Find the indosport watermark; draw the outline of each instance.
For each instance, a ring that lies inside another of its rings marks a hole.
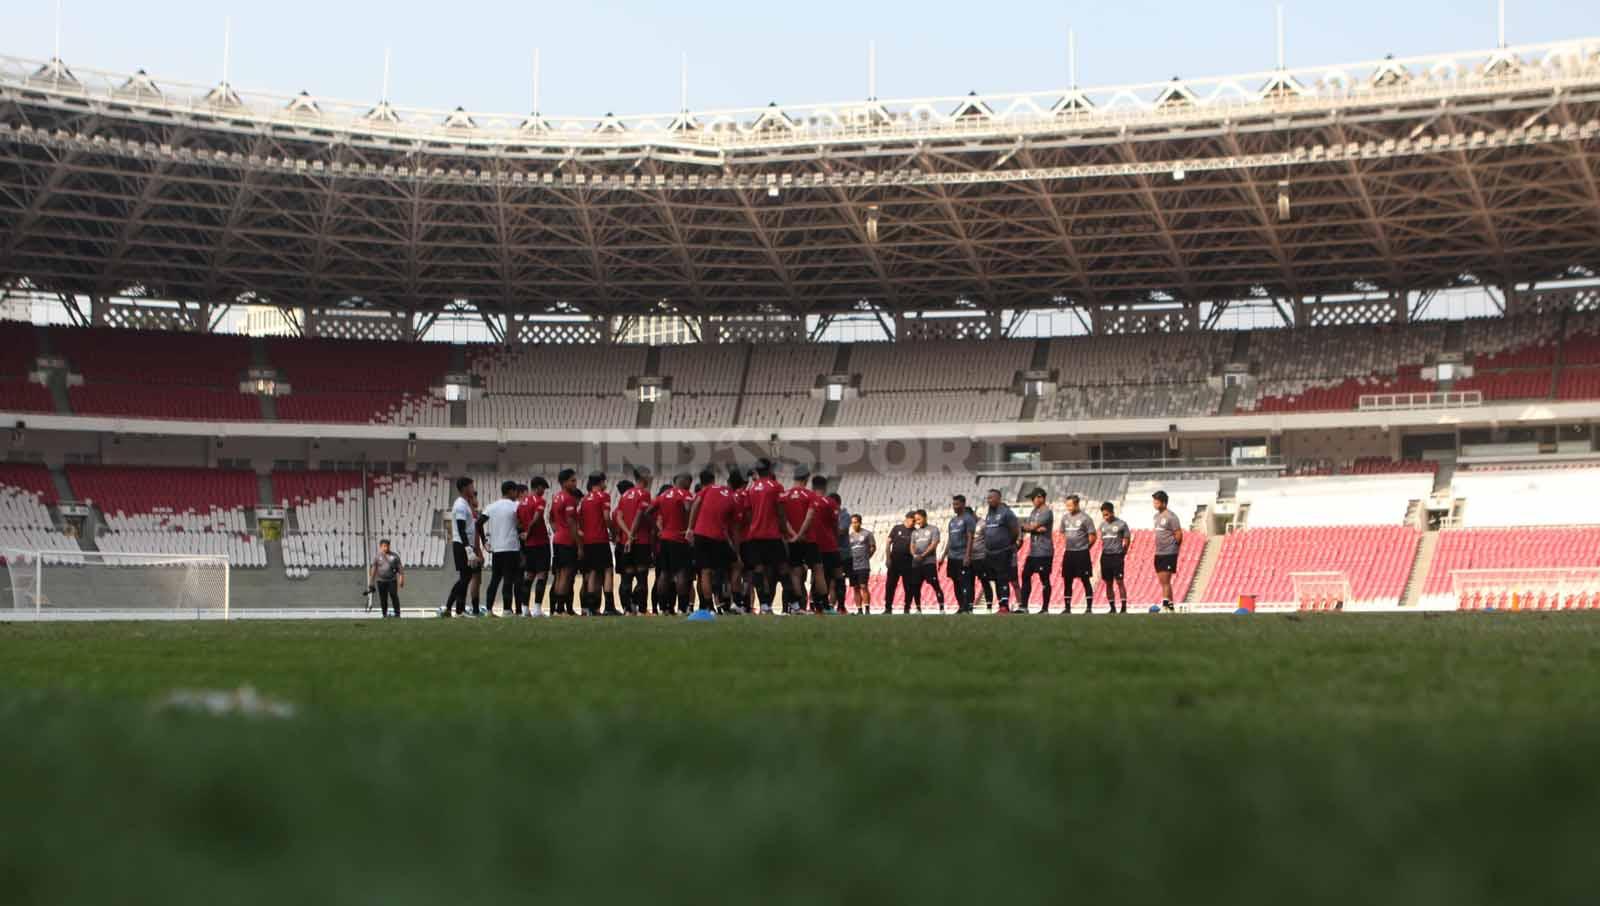
[[[1002,460],[1005,446],[1002,442],[960,437],[873,439],[856,438],[800,441],[771,440],[763,442],[705,434],[687,441],[644,443],[598,441],[582,443],[580,460],[564,464],[583,472],[599,470],[614,476],[629,476],[641,465],[663,481],[678,473],[697,475],[708,466],[721,478],[732,468],[749,473],[759,460],[769,460],[780,473],[791,474],[800,466],[813,475],[906,476],[971,475],[983,465]],[[549,454],[532,454],[544,465],[533,468],[549,468]],[[503,460],[514,467],[518,460],[514,451]]]

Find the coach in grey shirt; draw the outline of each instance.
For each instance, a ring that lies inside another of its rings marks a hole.
[[[1080,581],[1083,587],[1086,603],[1086,612],[1092,613],[1093,603],[1093,567],[1091,550],[1097,538],[1096,527],[1092,518],[1080,510],[1081,500],[1076,494],[1065,497],[1065,513],[1062,526],[1065,550],[1062,569],[1067,613],[1071,612],[1072,585],[1075,580]]]
[[[986,567],[996,585],[1001,610],[1007,613],[1010,609],[1010,588],[1016,581],[1015,555],[1021,535],[1021,525],[1015,514],[1004,502],[1000,491],[992,488],[986,496],[987,509],[982,528],[983,538],[986,550]]]
[[[1052,592],[1051,575],[1054,557],[1054,514],[1048,503],[1048,497],[1044,488],[1037,488],[1030,494],[1034,508],[1021,524],[1021,529],[1029,538],[1029,549],[1022,570],[1019,609],[1019,613],[1027,613],[1034,581],[1037,576],[1041,591],[1041,613],[1047,613]]]
[[[955,495],[952,499],[953,515],[947,525],[945,559],[946,576],[952,584],[956,598],[958,614],[972,612],[973,592],[972,549],[976,542],[977,534],[977,520],[968,507],[966,497],[962,495]]]

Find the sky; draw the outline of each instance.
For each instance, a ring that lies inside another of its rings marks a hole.
[[[690,107],[701,109],[848,100],[867,96],[867,42],[877,42],[879,97],[900,98],[1050,90],[1067,84],[1067,33],[1078,34],[1079,81],[1087,87],[1256,71],[1275,65],[1273,0],[1162,2],[1086,0],[1008,0],[1002,3],[811,0],[803,3],[721,0],[539,3],[486,0],[453,3],[263,0],[62,0],[61,54],[68,64],[123,72],[143,68],[155,76],[211,84],[222,78],[224,20],[232,20],[231,82],[237,87],[366,102],[381,96],[385,48],[392,50],[391,98],[396,105],[522,114],[531,108],[533,50],[542,56],[542,112],[551,115],[662,113],[678,109],[680,59],[688,54]],[[1289,66],[1317,66],[1493,47],[1496,40],[1496,0],[1285,0]],[[1521,44],[1600,36],[1600,3],[1595,0],[1508,0],[1508,41]],[[53,51],[56,0],[0,0],[0,54],[44,59]]]

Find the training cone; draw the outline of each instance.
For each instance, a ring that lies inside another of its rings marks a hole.
[[[696,610],[687,617],[687,621],[696,622],[711,622],[716,620],[716,615],[714,611],[710,610]]]
[[[1235,610],[1234,613],[1236,615],[1250,615],[1255,612],[1251,609],[1241,607]]]
[[[1149,609],[1149,613],[1154,614],[1159,614],[1162,612],[1162,608],[1158,605],[1152,605]]]

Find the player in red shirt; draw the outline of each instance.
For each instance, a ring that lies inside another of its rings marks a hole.
[[[589,475],[586,482],[586,493],[577,509],[580,548],[579,569],[583,577],[582,605],[586,615],[599,615],[606,574],[614,568],[611,546],[611,504],[604,473],[594,472]],[[605,615],[617,615],[614,599],[608,594],[604,595]]]
[[[717,596],[716,579],[718,572],[727,574],[730,588],[736,587],[742,570],[733,550],[738,540],[737,505],[731,487],[715,484],[715,472],[706,467],[700,474],[701,489],[692,503],[689,515],[694,561],[699,570],[701,607],[705,608],[712,602],[728,607],[727,595]]]
[[[573,584],[579,565],[578,539],[580,534],[577,513],[580,497],[577,486],[576,471],[570,468],[561,470],[558,476],[559,490],[549,508],[552,527],[552,561],[555,577],[552,589],[552,605],[554,613],[573,616]]]
[[[663,571],[668,575],[676,593],[676,600],[680,611],[687,613],[691,605],[691,574],[694,565],[689,530],[689,510],[695,497],[689,490],[693,478],[687,473],[681,473],[674,477],[673,485],[663,491],[656,499],[656,517],[660,547],[658,562],[658,586]]]
[[[787,612],[802,612],[806,605],[806,578],[815,568],[818,562],[818,550],[812,539],[813,511],[817,503],[809,487],[810,471],[806,465],[798,465],[794,468],[792,485],[783,492],[783,505],[787,522],[786,540],[789,544],[789,566]]]
[[[818,474],[812,478],[812,490],[816,505],[813,511],[810,529],[811,540],[818,550],[819,561],[813,572],[812,602],[835,612],[842,604],[835,592],[835,580],[842,575],[843,569],[837,527],[841,505],[835,498],[827,494],[828,478]]]
[[[648,613],[647,583],[649,571],[653,563],[653,551],[655,528],[655,505],[649,487],[652,476],[650,469],[640,466],[633,469],[636,485],[623,493],[614,512],[614,526],[617,532],[618,569],[621,573],[621,593],[624,609],[633,614]]]
[[[751,571],[762,614],[771,615],[776,586],[780,578],[787,575],[787,551],[783,542],[787,525],[781,500],[784,493],[783,488],[773,476],[773,466],[769,459],[760,459],[755,466],[755,480],[744,489],[742,495],[745,513],[741,559],[747,570]]]
[[[540,475],[531,479],[528,492],[519,501],[517,515],[523,555],[524,578],[518,591],[521,606],[525,606],[530,616],[542,613],[546,584],[550,568],[550,546],[546,518],[548,481]]]

